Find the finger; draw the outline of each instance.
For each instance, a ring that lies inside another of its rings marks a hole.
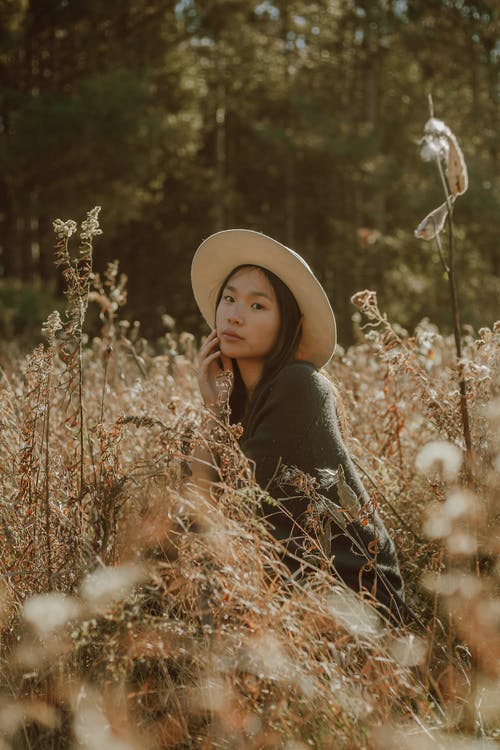
[[[205,357],[206,353],[212,350],[214,346],[219,345],[219,338],[216,336],[212,338],[207,338],[202,346],[199,351],[200,356]]]
[[[216,359],[220,357],[220,353],[221,352],[217,351],[211,354],[207,355],[200,364],[200,370],[206,370]]]
[[[205,338],[202,343],[200,347],[200,351],[201,351],[206,348],[209,348],[214,338],[211,333],[210,335]]]

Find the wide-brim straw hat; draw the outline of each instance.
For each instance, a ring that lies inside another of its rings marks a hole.
[[[248,264],[260,266],[272,272],[286,284],[294,296],[303,316],[302,335],[296,358],[312,362],[318,368],[325,366],[333,355],[336,344],[336,327],[334,314],[326,293],[309,266],[299,254],[277,241],[261,233],[245,229],[230,229],[215,233],[202,242],[194,256],[191,269],[191,280],[195,299],[202,314],[211,328],[215,327],[216,304],[219,291],[223,282],[237,266]]]

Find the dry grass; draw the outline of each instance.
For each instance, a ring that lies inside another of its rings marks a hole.
[[[190,488],[185,463],[196,442],[205,438],[195,375],[196,346],[191,334],[170,331],[153,347],[140,337],[139,329],[116,321],[126,295],[115,265],[104,280],[95,280],[93,298],[101,305],[103,337],[86,344],[79,322],[91,281],[91,254],[69,274],[70,317],[60,330],[54,318],[46,328],[48,342],[23,360],[4,353],[0,385],[1,421],[0,444],[2,506],[0,748],[84,748],[104,750],[136,748],[386,748],[399,747],[484,748],[495,745],[500,708],[500,612],[498,554],[500,470],[499,330],[484,330],[464,342],[469,407],[472,416],[474,463],[466,472],[460,467],[462,448],[453,344],[425,321],[411,338],[381,317],[373,294],[362,293],[355,299],[362,311],[358,345],[336,356],[330,368],[343,393],[349,425],[349,443],[367,487],[397,541],[409,601],[422,625],[396,631],[384,624],[374,610],[319,570],[304,584],[284,583],[278,547],[256,511],[262,497],[237,446],[237,434],[223,425],[214,437],[225,474],[210,503]]]

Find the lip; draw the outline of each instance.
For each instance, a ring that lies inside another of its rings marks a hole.
[[[235,333],[235,332],[228,330],[223,330],[221,334],[223,337],[233,341],[242,340],[242,337]]]

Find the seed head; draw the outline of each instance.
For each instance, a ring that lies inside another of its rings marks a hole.
[[[445,162],[448,158],[449,144],[449,138],[451,131],[445,123],[435,118],[430,118],[424,126],[424,135],[421,141],[421,148],[420,152],[421,156],[424,161],[431,161],[438,158]]]
[[[438,234],[442,231],[448,214],[448,206],[446,202],[426,216],[417,227],[414,232],[415,236],[420,239],[429,240],[433,239]]]
[[[130,563],[115,567],[103,567],[86,576],[81,586],[81,597],[91,605],[97,608],[108,606],[115,601],[126,596],[134,586],[144,579],[144,570],[138,565]]]
[[[64,327],[63,326],[61,320],[60,315],[58,311],[52,311],[49,315],[45,322],[42,325],[41,331],[43,336],[48,340],[49,344],[53,343],[55,339],[56,332]]]
[[[453,196],[463,195],[468,187],[468,175],[465,160],[462,151],[454,134],[450,131],[448,138],[449,146],[447,169],[447,178],[449,186]]]
[[[92,237],[102,234],[102,231],[99,227],[98,215],[101,209],[99,205],[87,212],[87,218],[81,224],[81,228],[80,237],[82,241],[88,243],[92,241]]]
[[[59,239],[69,239],[75,232],[77,228],[77,223],[73,220],[62,221],[61,219],[56,219],[53,223],[53,227],[54,231]]]
[[[70,620],[77,616],[80,610],[80,606],[77,600],[62,593],[56,592],[36,595],[26,601],[23,607],[23,617],[28,622],[42,635],[46,635],[63,626]]]
[[[456,446],[446,441],[438,440],[429,443],[423,447],[417,456],[415,463],[417,471],[423,475],[432,476],[437,475],[445,481],[453,481],[458,475],[462,462],[462,451]]]

